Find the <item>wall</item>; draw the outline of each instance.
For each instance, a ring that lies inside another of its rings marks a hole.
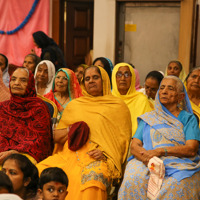
[[[130,6],[126,6],[125,15],[125,23],[130,24],[136,26],[136,30],[132,31],[126,31],[125,35],[124,58],[125,62],[132,63],[136,68],[139,72],[140,76],[140,83],[143,84],[147,73],[153,70],[160,70],[164,72],[166,67],[170,60],[178,59],[179,35],[179,24],[180,6],[132,6],[128,5]]]
[[[114,61],[115,53],[115,24],[116,0],[94,0],[94,22],[93,51],[93,58],[100,57],[106,57],[110,58],[112,62]]]
[[[200,66],[200,11],[199,9],[198,23],[198,28],[197,32],[198,30],[197,35],[197,45],[196,60],[196,66]],[[200,0],[198,0],[198,3],[200,9]]]

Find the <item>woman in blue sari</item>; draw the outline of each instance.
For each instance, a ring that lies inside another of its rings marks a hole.
[[[138,120],[139,125],[131,144],[131,149],[132,157],[127,164],[123,181],[118,194],[118,199],[147,199],[147,191],[150,172],[147,166],[149,160],[155,156],[159,158],[163,161],[165,169],[165,174],[162,185],[156,199],[178,199],[182,198],[187,199],[200,199],[200,158],[198,150],[199,150],[200,132],[196,118],[193,114],[187,94],[181,80],[173,76],[167,76],[162,80],[156,99],[155,106],[155,110],[140,116]]]

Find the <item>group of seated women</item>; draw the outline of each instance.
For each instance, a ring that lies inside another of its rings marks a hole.
[[[24,67],[17,68],[11,76],[9,88],[11,95],[10,100],[0,102],[0,162],[3,166],[4,172],[9,167],[5,167],[7,157],[16,154],[22,154],[29,158],[38,168],[39,174],[45,169],[51,167],[58,167],[63,169],[69,178],[68,194],[65,199],[89,199],[99,199],[106,200],[109,196],[114,181],[123,179],[118,195],[118,199],[178,199],[182,197],[186,199],[200,199],[200,162],[199,149],[200,133],[198,121],[200,116],[199,106],[200,102],[200,68],[195,68],[188,75],[184,84],[178,77],[179,73],[164,77],[160,72],[153,72],[147,75],[145,82],[145,95],[136,89],[136,74],[133,66],[127,63],[120,63],[113,67],[110,60],[101,57],[95,66],[84,66],[76,71],[84,70],[79,81],[72,70],[65,68],[60,68],[56,73],[54,64],[50,61],[44,59],[36,66],[34,74]],[[58,108],[57,127],[52,131],[51,118],[48,109],[44,101],[36,95],[42,95],[54,102]],[[152,195],[150,187],[154,178],[160,181]],[[162,169],[159,174],[154,173],[157,166],[155,160],[161,163]],[[184,70],[175,61],[169,63],[170,69],[177,65],[180,72]]]

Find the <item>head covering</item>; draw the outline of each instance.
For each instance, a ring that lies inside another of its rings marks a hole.
[[[77,79],[73,71],[69,69],[65,68],[62,68],[57,71],[55,76],[53,80],[52,89],[50,92],[45,95],[44,96],[49,99],[53,101],[57,106],[59,111],[61,112],[66,107],[63,107],[55,97],[54,95],[55,89],[55,79],[58,73],[61,71],[65,73],[68,79],[68,93],[70,101],[73,99],[77,98],[81,96],[82,96],[82,91]]]
[[[184,132],[184,126],[187,126],[189,128],[190,124],[193,129],[187,130],[189,132],[195,130],[197,135],[199,132],[197,122],[194,116],[186,90],[184,87],[184,92],[185,96],[183,101],[181,103],[182,107],[180,108],[182,113],[178,114],[180,115],[182,114],[183,121],[178,120],[181,118],[175,116],[160,102],[159,95],[159,90],[157,93],[155,103],[155,110],[149,113],[147,113],[139,117],[139,122],[141,118],[145,123],[145,127],[143,131],[143,147],[148,150],[159,148],[175,146],[184,145],[187,139],[187,135]],[[185,157],[180,158],[173,156],[167,155],[169,156],[162,156],[161,158],[165,164],[166,176],[171,176],[175,178],[179,181],[185,178],[192,176],[196,172],[200,170],[199,166],[199,162],[200,158],[198,155],[190,158],[183,158]],[[178,81],[183,84],[180,78]]]
[[[87,69],[87,70],[92,67],[96,67],[99,68],[101,75],[103,87],[103,95],[107,95],[111,94],[111,91],[110,80],[107,73],[104,68],[103,68],[99,66],[92,66],[88,68]],[[84,83],[82,82],[81,84],[82,92],[84,96],[87,96],[94,97],[92,96],[91,95],[87,93]]]
[[[198,105],[197,105],[190,100],[190,101],[192,108],[192,109],[194,113],[199,119],[199,128],[200,126],[200,104]],[[196,67],[194,68],[193,68],[187,76],[184,83],[185,86],[187,91],[188,91],[187,86],[187,80],[192,72],[196,70],[200,70],[200,67]]]
[[[180,61],[176,60],[171,60],[173,61],[170,61],[168,65],[171,63],[173,63],[173,62],[177,64],[178,64],[181,69],[181,71],[179,75],[179,80],[180,78],[183,83],[186,77],[186,74]],[[165,70],[165,74],[163,75],[167,76],[167,72],[168,66],[167,66]]]
[[[94,143],[90,149],[91,150],[96,149],[97,145],[103,151],[107,158],[107,162],[112,176],[116,178],[121,176],[122,170],[122,164],[126,160],[126,156],[128,151],[131,134],[131,126],[130,113],[127,107],[124,102],[120,99],[111,95],[110,88],[110,83],[108,75],[106,71],[101,67],[99,67],[101,73],[103,84],[103,96],[99,96],[95,97],[90,95],[85,91],[86,95],[76,99],[70,102],[64,111],[61,119],[56,129],[62,129],[66,128],[75,123],[80,121],[84,121],[89,126],[90,130],[89,139]],[[65,144],[63,152],[59,155],[64,156],[65,154],[65,148],[69,149]],[[91,158],[88,162],[84,163],[85,165],[95,161]]]
[[[22,153],[26,153],[32,156],[36,161],[40,161],[45,158],[51,154],[52,150],[51,142],[52,142],[51,132],[50,115],[47,107],[45,103],[40,99],[36,97],[36,93],[34,79],[33,75],[31,71],[29,71],[29,76],[28,85],[26,89],[25,93],[23,97],[16,96],[11,93],[11,99],[0,103],[0,153],[11,149],[16,150]],[[27,68],[20,68],[23,69],[27,71]]]
[[[134,70],[136,78],[135,86],[136,90],[139,90],[140,88],[140,78],[138,70],[134,68]]]
[[[53,79],[55,75],[55,67],[53,63],[51,61],[47,60],[44,60],[40,62],[36,67],[34,77],[36,81],[36,92],[37,90],[37,82],[36,77],[39,65],[44,64],[46,64],[48,69],[48,81],[46,89],[44,94],[47,94],[51,90],[53,82]]]
[[[113,64],[112,64],[111,60],[105,57],[100,57],[96,58],[93,62],[93,66],[95,63],[95,62],[99,60],[100,61],[101,61],[104,66],[104,68],[108,74],[110,81],[111,83],[111,77],[113,68]]]
[[[112,83],[113,87],[112,94],[115,96],[119,97],[124,100],[124,101],[127,105],[131,113],[132,125],[132,135],[134,135],[137,128],[137,117],[143,114],[152,110],[151,106],[150,105],[146,96],[140,92],[137,92],[135,88],[135,73],[133,67],[127,63],[120,63],[116,65],[115,66],[112,73]],[[126,95],[121,95],[119,91],[118,90],[116,80],[116,74],[119,68],[124,66],[127,66],[129,69],[132,75],[131,78],[131,84],[129,89]]]

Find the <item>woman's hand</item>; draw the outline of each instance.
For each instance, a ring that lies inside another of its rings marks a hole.
[[[151,158],[155,156],[158,157],[162,156],[161,155],[161,153],[160,149],[155,149],[153,150],[148,150],[142,151],[140,152],[141,156],[142,162],[147,166],[148,163]]]
[[[14,150],[8,150],[10,151],[5,151],[0,153],[0,164],[2,164],[5,158],[10,155],[16,153],[20,153],[18,151]]]
[[[106,160],[106,158],[103,153],[103,152],[98,149],[95,149],[90,151],[89,150],[88,155],[97,160]]]

